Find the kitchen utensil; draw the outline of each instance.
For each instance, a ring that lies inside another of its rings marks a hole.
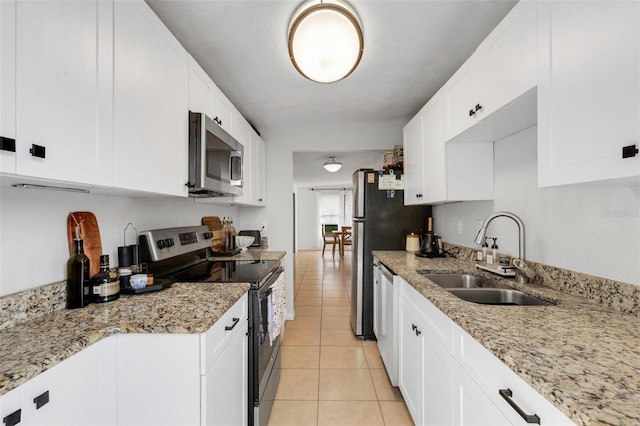
[[[131,276],[129,282],[130,280],[130,284],[131,288],[136,289],[140,289],[146,286],[147,284],[147,275],[145,274],[137,274]]]
[[[92,277],[100,271],[100,255],[103,253],[99,228],[97,220],[95,216],[92,212],[73,212],[68,215],[67,222],[67,231],[69,250],[70,254],[73,254],[74,246],[75,230],[76,226],[80,226],[80,233],[84,242],[84,253],[89,258],[90,264],[90,276]]]
[[[241,251],[247,251],[247,247],[249,247],[254,241],[254,237],[250,236],[236,236],[235,238],[237,247],[241,248]]]
[[[222,222],[219,217],[213,216],[209,216],[207,217],[202,217],[201,222],[204,225],[208,227],[213,236],[211,240],[211,247],[214,252],[221,252],[224,250],[223,231],[222,233],[223,227]]]
[[[263,243],[261,233],[261,231],[257,230],[241,230],[238,235],[243,236],[253,236],[254,238],[254,242],[250,245],[254,247],[263,245]]]

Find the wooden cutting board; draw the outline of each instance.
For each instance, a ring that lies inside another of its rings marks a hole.
[[[223,227],[222,222],[219,217],[213,216],[206,217],[202,217],[202,224],[208,226],[209,230],[212,232],[213,236],[211,243],[212,245],[212,250],[215,252],[221,252],[224,250],[223,235]]]
[[[73,212],[68,215],[67,224],[67,231],[70,256],[74,253],[75,228],[79,223],[81,236],[84,241],[84,252],[90,260],[90,276],[92,277],[99,272],[100,266],[100,255],[103,254],[100,233],[98,223],[94,214],[90,212]]]

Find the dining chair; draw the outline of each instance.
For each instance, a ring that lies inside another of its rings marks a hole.
[[[338,240],[335,235],[333,231],[338,231],[338,224],[323,224],[322,227],[323,247],[322,254],[324,257],[326,245],[332,245],[332,255],[335,256],[335,252],[336,244],[339,244]]]
[[[342,229],[341,239],[340,246],[340,253],[341,257],[344,257],[344,246],[351,246],[352,244],[352,227],[350,226],[343,226]]]

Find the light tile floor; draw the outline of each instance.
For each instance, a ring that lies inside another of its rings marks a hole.
[[[398,388],[391,385],[375,342],[358,340],[352,333],[349,319],[350,307],[351,255],[347,250],[344,258],[332,257],[328,251],[323,258],[321,251],[301,251],[296,254],[294,278],[296,320],[286,322],[283,344],[281,348],[282,364],[282,374],[273,409],[269,421],[269,426],[326,426],[351,425],[355,426],[392,425],[397,426],[414,425]]]

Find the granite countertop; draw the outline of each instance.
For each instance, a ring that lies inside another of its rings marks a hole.
[[[284,251],[266,251],[262,248],[249,248],[247,251],[238,253],[238,254],[231,256],[214,256],[208,257],[209,260],[216,261],[237,261],[270,260],[280,260],[285,256],[286,252]]]
[[[452,259],[425,259],[406,252],[374,251],[374,256],[399,275],[573,421],[578,424],[608,424],[615,425],[640,424],[640,318],[613,310],[589,300],[536,284],[520,284],[477,269],[472,261]],[[417,272],[428,268],[436,272],[468,272],[491,277],[538,297],[556,302],[557,306],[504,306],[484,305],[467,302],[452,295]]]
[[[70,310],[62,309],[33,320],[0,331],[0,396],[97,341],[112,335],[124,333],[204,333],[237,301],[251,288],[248,283],[223,284],[219,283],[176,283],[164,291],[135,295],[124,295],[112,302],[101,304],[92,304],[82,309]]]

